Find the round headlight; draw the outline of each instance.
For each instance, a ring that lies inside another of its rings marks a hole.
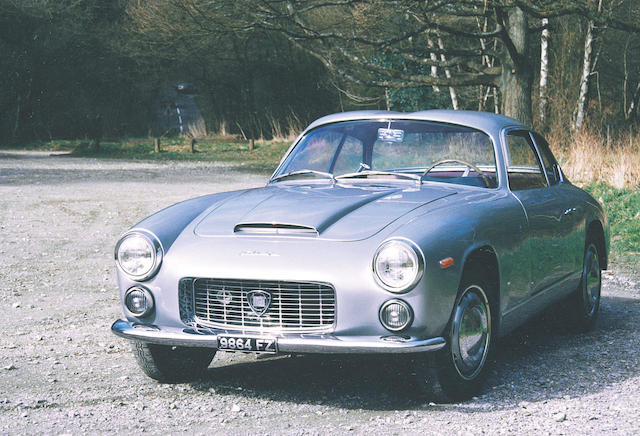
[[[124,298],[125,306],[131,314],[137,317],[145,317],[153,312],[154,304],[153,298],[149,291],[141,287],[133,287],[128,290]]]
[[[418,248],[408,241],[396,240],[391,240],[382,244],[378,249],[374,257],[373,264],[374,271],[377,278],[382,285],[389,290],[395,292],[401,292],[408,289],[417,283],[421,276],[423,269],[423,264],[422,255]]]
[[[393,332],[397,332],[405,329],[412,323],[413,317],[413,313],[409,305],[405,302],[401,300],[397,300],[390,300],[384,303],[380,309],[379,316],[380,321],[385,328]]]
[[[152,276],[157,270],[160,264],[162,256],[162,251],[159,243],[153,238],[142,233],[134,232],[123,237],[118,243],[116,247],[116,259],[121,269],[132,278],[136,280],[144,280]]]

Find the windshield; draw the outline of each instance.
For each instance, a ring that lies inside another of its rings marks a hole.
[[[318,177],[319,173],[333,176],[339,179],[386,178],[429,180],[485,187],[497,187],[494,150],[491,140],[485,133],[466,127],[436,122],[405,120],[387,120],[381,121],[363,120],[336,123],[322,126],[307,133],[296,146],[272,179],[284,180],[289,177]]]

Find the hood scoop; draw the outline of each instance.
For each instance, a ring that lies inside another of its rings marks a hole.
[[[289,235],[294,236],[308,236],[317,237],[319,234],[318,230],[314,227],[294,224],[272,223],[240,223],[234,226],[234,233],[238,234],[253,235],[278,235],[285,236]]]

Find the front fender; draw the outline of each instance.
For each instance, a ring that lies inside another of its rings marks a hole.
[[[241,194],[247,190],[240,190],[206,195],[181,202],[168,207],[144,219],[135,225],[124,234],[137,230],[145,230],[155,235],[159,240],[165,253],[167,252],[186,226],[203,213],[208,212],[218,207],[226,200]]]

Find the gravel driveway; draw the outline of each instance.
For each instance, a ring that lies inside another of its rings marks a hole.
[[[266,177],[242,173],[222,164],[125,162],[54,156],[43,153],[0,153],[0,305],[3,315],[0,320],[0,434],[184,433],[195,434],[327,434],[331,433],[382,434],[561,434],[640,433],[640,278],[637,272],[615,269],[605,275],[600,318],[595,332],[579,336],[562,330],[558,314],[550,313],[514,333],[501,343],[484,394],[468,402],[448,405],[428,404],[412,395],[410,382],[402,375],[408,364],[403,359],[360,357],[356,358],[282,357],[267,358],[219,353],[205,379],[193,384],[160,385],[140,373],[126,341],[110,334],[109,325],[120,316],[112,248],[120,233],[150,213],[181,200],[207,193],[264,184]]]

